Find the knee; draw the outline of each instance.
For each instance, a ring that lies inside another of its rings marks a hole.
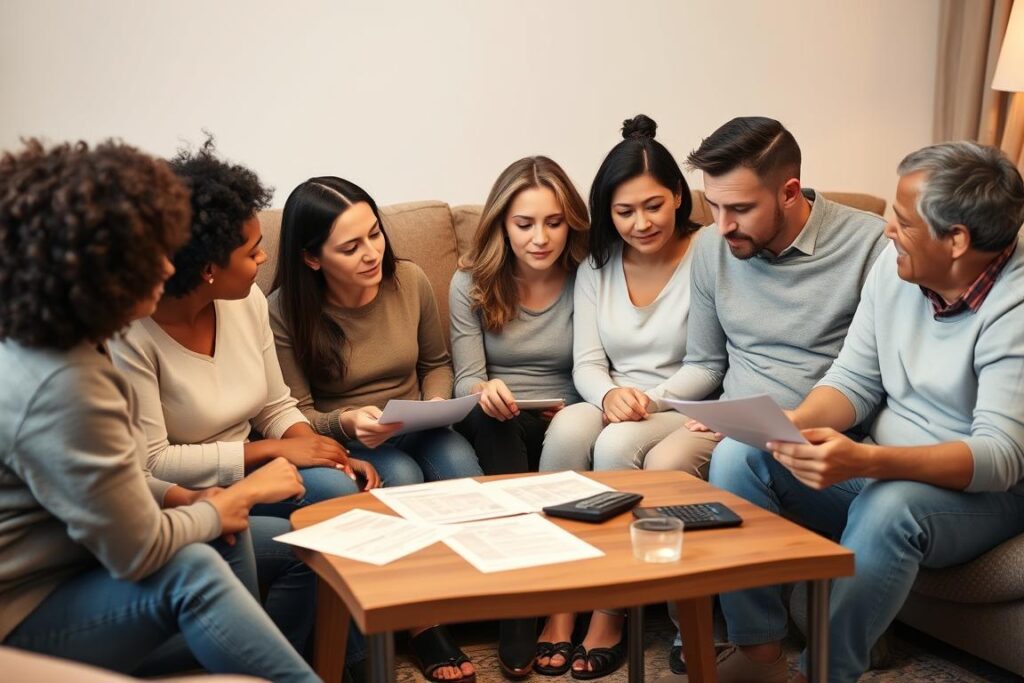
[[[425,479],[421,469],[414,460],[404,453],[389,454],[387,465],[378,467],[378,471],[382,478],[383,485],[387,487],[423,483]]]
[[[868,484],[855,498],[850,507],[844,541],[849,537],[853,543],[858,543],[857,539],[862,533],[870,541],[876,541],[887,538],[892,542],[908,541],[922,531],[915,514],[915,504],[921,495],[926,495],[931,487],[915,482],[894,480],[892,481],[874,481]]]
[[[713,485],[735,493],[739,484],[753,480],[768,482],[766,463],[772,456],[766,452],[731,439],[726,438],[712,450],[708,479]]]
[[[334,498],[350,495],[359,492],[359,488],[356,482],[343,471],[328,467],[314,467],[299,470],[306,490],[302,504],[310,504]]]
[[[224,581],[238,582],[227,561],[216,549],[206,543],[192,543],[181,548],[156,575],[160,579],[181,586],[194,585],[209,589]],[[251,554],[252,544],[245,546]]]
[[[634,423],[626,423],[609,424],[601,432],[594,444],[594,471],[611,470],[638,469],[643,466],[643,454],[636,441],[634,433]]]

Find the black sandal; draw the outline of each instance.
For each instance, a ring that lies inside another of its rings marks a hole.
[[[528,677],[532,670],[536,654],[537,622],[536,618],[526,618],[524,619],[510,619],[502,620],[499,624],[499,642],[497,652],[498,662],[502,672],[507,679],[518,680]]]
[[[580,644],[573,652],[572,659],[573,663],[580,660],[591,665],[591,670],[584,669],[579,671],[574,668],[571,669],[571,674],[574,679],[581,680],[591,680],[607,676],[619,669],[625,663],[627,652],[626,637],[624,633],[619,642],[610,648],[604,647],[599,647],[588,650]]]
[[[573,653],[573,646],[571,642],[563,641],[556,643],[545,641],[537,642],[536,649],[536,658],[533,666],[533,670],[538,673],[547,676],[562,676],[567,672],[571,665],[571,657]],[[556,666],[550,665],[550,658],[556,655],[561,655],[563,659],[563,664]],[[543,657],[549,657],[549,665],[541,665],[536,661]]]
[[[439,683],[476,683],[476,673],[468,675],[462,674],[461,678],[451,679],[438,678],[433,675],[439,668],[451,666],[461,670],[461,665],[470,661],[453,640],[445,627],[441,626],[434,626],[411,638],[410,643],[411,657],[427,680]]]

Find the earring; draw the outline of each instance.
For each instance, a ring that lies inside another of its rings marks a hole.
[[[214,282],[214,277],[211,275],[207,280],[209,284],[213,284]]]

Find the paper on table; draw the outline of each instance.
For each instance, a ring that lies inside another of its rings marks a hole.
[[[382,424],[402,422],[403,426],[395,432],[393,436],[431,428],[448,426],[463,420],[479,401],[479,394],[474,394],[460,398],[430,401],[422,401],[393,399],[388,401],[378,421]]]
[[[766,449],[766,442],[773,441],[808,443],[797,428],[786,416],[778,405],[766,393],[741,399],[710,401],[684,401],[669,399],[660,399],[681,413],[699,421],[712,430],[756,448]]]
[[[404,518],[426,524],[450,524],[522,514],[531,511],[531,508],[500,490],[493,489],[489,490],[473,479],[458,479],[398,487],[373,489],[371,493]]]
[[[565,401],[560,398],[550,398],[548,399],[516,399],[515,402],[518,408],[522,410],[544,410],[564,405]]]
[[[509,518],[488,520],[458,526],[455,533],[445,538],[444,542],[453,550],[480,571],[486,573],[600,557],[604,555],[602,551],[587,543],[537,514],[531,514]]]
[[[557,505],[574,501],[599,493],[614,490],[610,487],[571,471],[527,477],[518,477],[494,481],[481,485],[488,490],[499,490],[513,497],[536,513],[546,506]]]
[[[286,533],[273,539],[281,542],[376,565],[383,565],[424,548],[454,532],[455,527],[438,527],[418,524],[402,518],[359,509],[355,509],[341,515],[293,532]]]

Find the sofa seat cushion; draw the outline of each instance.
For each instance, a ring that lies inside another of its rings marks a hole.
[[[943,569],[922,569],[912,591],[920,595],[958,603],[996,603],[1024,599],[1024,534],[1007,541],[972,561],[964,564]]]

